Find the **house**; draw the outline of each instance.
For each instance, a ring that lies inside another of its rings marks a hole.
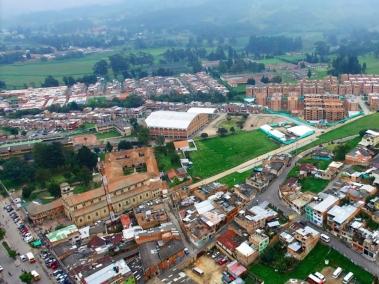
[[[339,235],[344,229],[351,220],[359,213],[360,210],[361,209],[352,205],[345,205],[341,206],[335,205],[327,212],[327,224],[331,232],[335,235]]]
[[[51,246],[54,246],[59,244],[63,242],[69,241],[73,243],[80,239],[80,233],[76,225],[69,225],[69,226],[62,228],[47,234],[46,236]]]
[[[278,217],[278,213],[272,209],[268,207],[267,201],[262,203],[252,207],[246,211],[242,210],[239,213],[235,218],[234,221],[243,228],[250,234],[254,233],[257,229],[265,227],[267,222],[269,222],[274,219]]]
[[[229,229],[222,234],[217,238],[216,245],[218,248],[226,253],[232,258],[235,254],[236,248],[238,247],[244,242],[244,238],[237,234],[234,230],[230,229]]]
[[[235,250],[235,255],[238,262],[247,267],[257,259],[259,255],[258,250],[255,249],[254,246],[250,245],[249,244],[247,241],[245,241],[239,245]]]
[[[300,167],[299,178],[301,179],[310,175],[313,175],[317,173],[317,167],[316,167],[312,164],[308,163],[304,163],[300,165]]]
[[[318,178],[326,180],[331,180],[335,178],[342,168],[344,163],[332,161],[334,162],[330,163],[326,170],[318,170],[317,174],[315,176]]]
[[[258,251],[260,255],[262,254],[267,247],[269,243],[269,237],[265,234],[263,230],[259,229],[258,228],[251,236],[250,234],[249,240],[254,246]]]
[[[362,138],[361,142],[358,144],[368,148],[370,146],[374,147],[379,144],[379,132],[378,132],[371,130],[367,130],[365,134]]]
[[[295,259],[299,260],[303,260],[316,245],[320,237],[320,233],[312,228],[308,226],[305,226],[307,227],[297,229],[294,234],[295,241],[289,245],[288,244],[287,251],[288,253],[292,255]]]
[[[121,259],[114,262],[113,261],[104,267],[102,264],[98,270],[87,276],[83,277],[82,283],[100,284],[123,283],[134,283],[135,279],[133,274],[124,259]]]
[[[373,158],[375,153],[371,150],[363,146],[359,145],[347,154],[345,156],[345,162],[352,165],[356,165],[369,166],[372,161]]]
[[[139,246],[139,250],[142,262],[142,268],[144,272],[144,280],[146,281],[150,279],[180,262],[181,259],[185,256],[184,249],[185,248],[183,242],[180,240],[175,240],[166,241],[164,240],[147,242]]]
[[[256,172],[258,173],[253,173],[253,175],[251,177],[247,178],[245,182],[256,190],[260,192],[264,191],[267,188],[274,177],[275,176],[268,175],[262,172]]]

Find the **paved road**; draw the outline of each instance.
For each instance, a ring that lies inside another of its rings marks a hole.
[[[363,111],[365,115],[367,115],[371,113],[372,113],[363,99],[363,96],[359,96],[359,105],[362,110]]]
[[[41,275],[41,279],[38,283],[45,284],[53,283],[48,277],[48,276],[42,268],[41,264],[37,262],[31,265],[29,262],[21,262],[18,256],[16,261],[7,256],[7,252],[1,244],[0,251],[0,262],[4,269],[1,276],[6,282],[10,284],[17,283],[21,283],[19,277],[22,273],[22,270],[28,271],[35,270]],[[24,242],[15,224],[7,212],[3,209],[5,205],[5,201],[3,199],[0,203],[0,220],[1,226],[5,228],[6,232],[5,241],[20,254],[25,254],[28,252],[32,251],[37,259],[38,250],[33,250],[28,244]],[[8,274],[9,271],[11,275]],[[17,212],[20,216],[19,212]]]

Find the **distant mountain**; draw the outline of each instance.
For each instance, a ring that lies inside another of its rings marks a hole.
[[[236,32],[240,29],[258,33],[273,32],[283,32],[322,31],[332,29],[379,28],[379,19],[376,14],[379,8],[379,2],[375,0],[319,0],[315,1],[303,0],[182,0],[126,0],[117,4],[102,6],[91,6],[59,11],[54,11],[25,15],[7,22],[9,24],[27,25],[29,26],[81,19],[89,20],[95,24],[118,25],[130,28],[137,28],[144,27],[152,29],[198,29],[203,31],[217,29],[232,30]]]

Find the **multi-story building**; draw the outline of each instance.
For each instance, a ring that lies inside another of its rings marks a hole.
[[[268,107],[273,110],[276,111],[278,111],[282,110],[282,93],[273,93],[270,95],[269,96],[267,100],[268,102]]]
[[[305,226],[307,227],[297,229],[294,234],[295,241],[288,246],[287,249],[288,253],[290,253],[295,259],[299,260],[303,260],[308,254],[316,245],[319,239],[320,235],[320,233],[312,228],[308,226]]]
[[[378,93],[370,93],[368,96],[368,103],[372,111],[376,111],[379,110],[379,84],[378,87]]]
[[[332,195],[326,194],[320,194],[316,201],[314,201],[310,203],[305,206],[306,219],[316,225],[322,227],[324,223],[326,220],[327,211],[329,211],[333,206],[338,204],[339,200],[338,198]]]
[[[327,212],[327,224],[332,234],[337,235],[337,236],[342,232],[343,232],[348,223],[359,213],[360,210],[361,209],[352,205],[345,205],[341,206],[335,205]]]

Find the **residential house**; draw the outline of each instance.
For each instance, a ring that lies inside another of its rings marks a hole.
[[[332,195],[322,193],[318,195],[316,200],[310,203],[305,206],[306,219],[310,222],[318,226],[322,227],[326,220],[327,213],[333,206],[338,204],[340,199]]]
[[[312,228],[308,226],[305,226],[307,227],[297,229],[294,234],[295,241],[289,245],[288,244],[287,251],[288,253],[292,255],[295,259],[299,260],[303,260],[316,245],[319,239],[320,235],[320,233]]]
[[[345,228],[350,221],[359,213],[360,209],[359,207],[356,207],[352,205],[346,205],[340,206],[338,205],[334,205],[327,213],[327,224],[331,233],[338,236]]]
[[[359,145],[347,154],[345,156],[345,162],[352,165],[356,165],[369,166],[372,161],[373,158],[375,153],[371,150],[363,146]]]

